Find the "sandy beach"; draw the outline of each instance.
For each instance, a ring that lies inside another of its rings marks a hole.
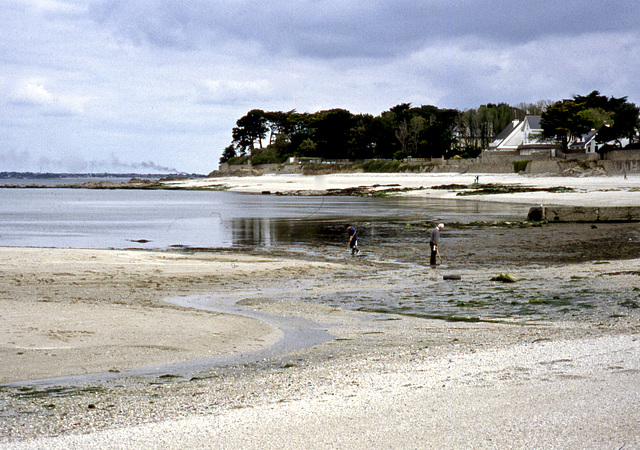
[[[442,245],[451,257],[449,269],[462,276],[466,290],[503,289],[487,280],[498,272],[513,272],[526,286],[547,285],[559,295],[573,283],[597,296],[623,292],[632,300],[624,308],[560,320],[449,321],[350,309],[307,300],[350,292],[395,292],[420,286],[444,290],[443,270],[425,267],[426,249],[410,253],[396,248],[368,248],[377,258],[310,257],[277,249],[196,251],[97,250],[42,248],[0,248],[0,448],[602,448],[640,448],[640,340],[640,317],[635,306],[640,300],[640,224],[619,224],[560,224],[547,228],[484,229],[485,240],[470,239]],[[392,186],[411,189],[393,195],[456,198],[455,190],[432,189],[440,185],[474,183],[474,174],[349,174],[318,176],[268,176],[180,181],[178,187],[221,187],[238,192],[294,194],[366,186],[376,190]],[[480,174],[480,183],[572,188],[572,192],[532,192],[475,196],[467,200],[584,206],[640,206],[640,177],[530,177]],[[142,377],[134,370],[146,366],[150,373]],[[311,336],[321,336],[313,345],[303,345]],[[599,249],[606,236],[608,252]],[[553,251],[539,248],[543,239]],[[190,370],[187,361],[202,362]]]
[[[403,192],[396,192],[392,195],[437,198],[456,198],[459,191],[433,188],[448,185],[472,185],[476,180],[481,184],[496,184],[544,188],[563,187],[570,188],[574,192],[555,192],[515,193],[474,196],[473,201],[509,202],[536,205],[542,204],[580,206],[640,206],[640,174],[629,174],[625,179],[624,175],[568,177],[536,175],[526,176],[515,174],[432,173],[426,174],[400,173],[352,173],[309,176],[299,175],[267,175],[255,177],[221,177],[170,182],[170,186],[192,188],[215,187],[222,188],[235,192],[257,193],[268,192],[272,194],[321,193],[329,189],[337,190],[358,187],[368,187],[374,191],[379,190],[403,188],[410,190]]]

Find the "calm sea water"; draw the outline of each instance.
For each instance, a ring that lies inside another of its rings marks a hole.
[[[527,207],[459,201],[363,198],[349,197],[291,197],[210,191],[45,189],[0,188],[0,246],[21,246],[83,248],[138,248],[163,249],[177,246],[207,248],[242,246],[315,246],[332,235],[331,229],[340,229],[345,222],[366,222],[371,236],[375,235],[376,224],[412,220],[435,221],[467,221],[509,219],[522,220],[526,215]]]

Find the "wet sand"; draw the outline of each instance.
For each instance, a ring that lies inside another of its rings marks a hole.
[[[378,258],[343,258],[310,258],[280,250],[185,252],[0,248],[1,356],[0,381],[21,383],[1,389],[0,442],[5,448],[140,448],[144,447],[271,448],[399,447],[450,448],[558,447],[563,448],[631,448],[640,445],[640,424],[634,411],[639,408],[640,352],[638,313],[583,321],[557,320],[528,323],[490,322],[451,322],[344,310],[336,306],[299,301],[301,297],[325,296],[350,290],[402,289],[427,279],[442,284],[443,270],[425,267],[426,247],[410,253],[395,245],[366,249]],[[541,279],[581,277],[630,290],[640,289],[640,232],[637,224],[567,224],[544,228],[484,228],[478,231],[485,238],[442,242],[449,256],[448,267],[468,279],[483,279],[503,270]],[[335,337],[330,341],[286,354],[187,374],[166,373],[60,386],[45,383],[31,388],[25,380],[100,372],[117,373],[133,367],[267,349],[284,335],[278,326],[253,317],[196,310],[165,301],[178,298],[185,304],[205,298],[208,303],[233,304],[272,317],[304,319]],[[631,188],[617,192],[635,202],[640,195]],[[575,202],[588,202],[584,192],[572,194]],[[609,253],[597,249],[607,235]],[[549,251],[540,251],[541,239],[548,244]],[[538,199],[533,193],[526,198],[534,205]]]
[[[176,306],[164,300],[217,291],[229,284],[231,291],[265,277],[276,278],[284,274],[293,278],[311,273],[325,273],[332,270],[331,263],[307,262],[302,266],[297,260],[228,252],[206,253],[135,251],[36,248],[0,248],[0,283],[1,307],[0,353],[3,363],[0,369],[0,383],[14,382],[99,372],[116,372],[133,367],[212,357],[222,354],[244,352],[270,346],[282,338],[282,331],[262,321],[242,316],[201,311]]]

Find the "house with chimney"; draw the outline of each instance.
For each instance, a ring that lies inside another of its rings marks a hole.
[[[501,131],[489,145],[488,150],[491,151],[516,153],[522,155],[530,155],[534,153],[549,153],[554,157],[556,146],[552,141],[542,140],[542,129],[540,125],[541,116],[527,116],[522,120],[513,120],[505,129]]]
[[[556,156],[557,145],[551,140],[545,140],[542,136],[542,128],[540,124],[541,116],[535,116],[527,116],[522,120],[514,120],[501,132],[497,135],[493,141],[489,144],[488,151],[495,152],[507,152],[520,155],[547,154],[552,157]],[[596,153],[598,149],[598,145],[596,141],[597,131],[592,129],[591,131],[573,140],[569,145],[569,153]]]

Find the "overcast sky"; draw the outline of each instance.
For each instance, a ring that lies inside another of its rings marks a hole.
[[[310,112],[335,108],[376,115],[400,103],[467,109],[491,102],[512,104],[560,99],[597,90],[606,96],[625,97],[640,105],[640,2],[633,0],[534,1],[420,0],[286,0],[269,2],[264,0],[0,0],[0,131],[0,171],[83,172],[154,172],[158,169],[203,174],[217,168],[222,149],[230,144],[234,122],[252,109]]]

